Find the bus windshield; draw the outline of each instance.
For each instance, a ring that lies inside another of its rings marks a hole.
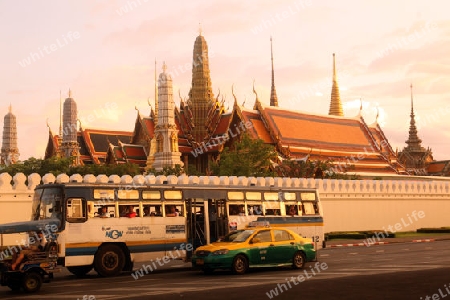
[[[40,220],[53,218],[57,218],[61,220],[61,213],[62,189],[58,187],[50,187],[52,188],[38,189],[36,190],[34,196],[32,204],[32,213],[31,220]]]

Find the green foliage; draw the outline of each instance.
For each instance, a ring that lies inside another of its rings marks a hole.
[[[241,140],[233,144],[233,148],[226,147],[216,161],[211,161],[211,171],[213,175],[222,176],[253,176],[257,177],[274,176],[274,173],[271,168],[272,162],[276,160],[277,154],[274,147],[264,143],[264,141],[260,139],[254,140],[246,133],[241,136]]]
[[[307,178],[330,179],[347,179],[354,180],[359,179],[359,176],[355,174],[351,175],[344,173],[335,172],[332,161],[328,160],[324,161],[316,160],[315,161],[309,160],[296,160],[288,159],[279,164],[275,169],[279,176],[295,178]],[[349,166],[345,171],[355,167],[353,166]]]
[[[181,165],[176,164],[175,167],[164,167],[161,171],[157,171],[153,168],[149,169],[147,173],[148,174],[152,174],[156,176],[161,175],[167,176],[170,175],[180,176],[180,175],[184,174],[184,170],[181,166]]]
[[[48,173],[51,173],[56,176],[63,173],[69,175],[78,174],[82,175],[91,174],[95,175],[104,174],[108,176],[114,174],[121,176],[124,175],[129,175],[134,176],[142,173],[140,170],[138,165],[129,163],[114,165],[113,164],[107,165],[91,165],[71,166],[73,161],[69,158],[60,158],[54,157],[44,160],[32,157],[20,163],[13,164],[1,170],[1,173],[6,172],[13,176],[17,173],[23,173],[27,176],[33,173],[37,173],[42,176]]]

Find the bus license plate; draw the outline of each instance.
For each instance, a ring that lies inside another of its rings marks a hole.
[[[199,265],[203,265],[204,264],[204,260],[202,259],[196,259],[196,264]]]

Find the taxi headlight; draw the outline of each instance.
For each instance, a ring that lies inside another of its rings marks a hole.
[[[219,249],[221,250],[217,250],[212,253],[212,255],[223,255],[228,253],[230,251],[227,249]]]

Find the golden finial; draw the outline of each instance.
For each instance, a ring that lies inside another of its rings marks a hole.
[[[379,113],[379,107],[378,106],[376,107],[377,111],[376,118],[376,123],[378,123]]]
[[[68,93],[68,98],[72,98],[72,93],[70,87]]]
[[[12,113],[12,105],[10,103],[9,108],[9,113]]]
[[[234,93],[234,84],[232,84],[232,94],[236,103],[237,103],[236,95]]]
[[[48,117],[46,120],[46,124],[49,129],[50,129],[49,121]]]
[[[203,35],[202,34],[202,29],[200,21],[199,23],[199,36]]]
[[[255,88],[255,78],[253,81],[253,92],[255,95],[257,100],[258,100],[258,96],[256,91]]]
[[[162,68],[163,69],[163,73],[166,73],[167,67],[166,63],[165,62],[164,60]]]
[[[147,102],[150,108],[152,108],[151,102],[150,101],[150,97],[148,97]]]

